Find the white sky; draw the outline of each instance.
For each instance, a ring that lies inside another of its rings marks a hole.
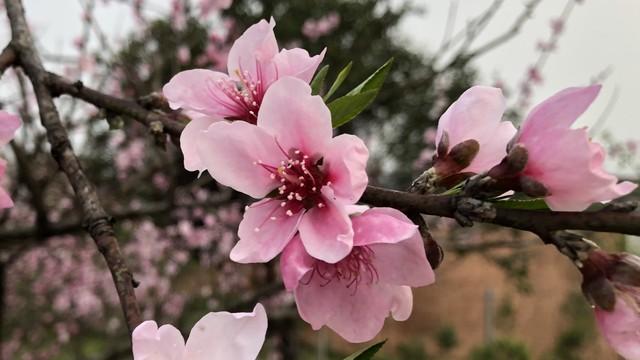
[[[559,43],[558,50],[552,55],[543,71],[544,83],[536,88],[533,98],[534,104],[564,87],[588,84],[591,78],[609,67],[612,71],[598,100],[578,124],[590,125],[600,116],[617,87],[619,97],[606,123],[606,128],[621,140],[640,137],[640,123],[636,109],[640,92],[640,1],[626,0],[586,0],[574,9]],[[548,37],[550,20],[559,16],[565,5],[566,0],[544,0],[533,17],[523,28],[520,35],[501,47],[478,59],[475,63],[481,74],[479,82],[492,85],[495,73],[508,84],[513,87],[519,83],[529,66],[537,57],[535,46],[537,42]],[[72,42],[81,32],[81,0],[24,0],[28,18],[33,25],[40,44],[51,53],[75,54]],[[410,17],[402,25],[401,33],[417,51],[436,49],[442,38],[450,2],[445,0],[414,0],[415,3],[428,6],[424,15]],[[113,38],[121,38],[132,28],[133,22],[129,8],[118,4],[112,4],[107,7],[100,5],[99,24]],[[480,44],[505,30],[522,9],[526,0],[507,0],[494,21],[478,39],[475,44]],[[465,25],[466,21],[486,8],[492,0],[459,0],[459,9],[457,17],[457,29]],[[167,8],[170,0],[147,0],[156,10]],[[2,29],[0,40],[8,40],[8,29]]]

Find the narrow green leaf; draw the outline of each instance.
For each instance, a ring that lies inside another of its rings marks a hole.
[[[550,210],[543,198],[536,198],[534,199],[514,199],[502,200],[494,202],[497,207],[514,209],[533,210]]]
[[[334,82],[327,93],[323,98],[325,102],[337,91],[351,71],[352,66],[353,62],[349,62],[339,73],[336,78]]]
[[[351,355],[343,360],[368,360],[372,359],[375,354],[380,350],[387,340],[383,340],[368,347]]]
[[[379,90],[383,84],[395,58],[391,58],[379,68],[370,76],[363,82],[355,88],[350,91],[347,95],[352,95],[371,90]]]
[[[329,69],[329,65],[325,65],[318,71],[313,79],[310,84],[310,85],[312,89],[312,93],[313,95],[317,95],[321,92],[324,85],[325,79]]]
[[[340,126],[348,122],[354,118],[370,105],[376,97],[378,90],[371,90],[353,95],[346,95],[335,100],[328,104],[328,106],[331,112],[332,120],[332,126],[335,128]]]

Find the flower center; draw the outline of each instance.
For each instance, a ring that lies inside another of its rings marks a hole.
[[[270,166],[258,161],[257,164],[261,166],[271,173],[270,178],[279,180],[281,184],[272,194],[272,198],[280,201],[280,205],[288,216],[292,216],[302,210],[308,210],[315,207],[322,208],[327,206],[321,192],[322,186],[331,185],[331,182],[326,180],[326,176],[322,168],[323,162],[323,157],[313,157],[305,154],[300,150],[294,148],[287,153],[281,148],[282,152],[286,155],[286,160],[282,160],[278,167]]]
[[[375,252],[367,246],[355,246],[347,257],[335,264],[331,264],[317,260],[311,273],[304,285],[309,284],[312,280],[314,276],[318,276],[321,282],[321,286],[325,286],[334,280],[344,283],[347,288],[354,287],[354,293],[357,289],[358,285],[364,281],[369,285],[376,283],[379,279],[379,275],[373,263],[375,256]]]
[[[216,91],[211,91],[213,97],[221,104],[236,115],[227,119],[232,120],[243,120],[253,124],[257,124],[257,116],[265,91],[264,86],[259,74],[258,79],[253,79],[251,75],[248,71],[244,71],[237,70],[236,74],[239,80],[225,79],[227,80],[220,79],[215,82],[215,86],[219,89],[226,95],[227,99],[221,99],[216,95]]]

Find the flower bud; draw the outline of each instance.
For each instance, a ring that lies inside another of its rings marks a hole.
[[[549,194],[547,188],[541,183],[528,176],[521,176],[519,181],[522,192],[531,197],[543,197]]]
[[[491,177],[497,179],[516,176],[523,171],[526,166],[528,159],[528,152],[522,144],[517,143],[509,148],[509,151],[507,155],[501,162],[501,163],[492,168],[487,174]]]
[[[434,167],[439,178],[444,178],[456,174],[468,167],[479,152],[480,146],[478,142],[473,139],[469,139],[457,144],[444,156],[440,156],[440,147],[438,150],[438,155],[435,160]],[[445,138],[444,134],[442,138]]]
[[[582,289],[586,296],[594,305],[595,316],[601,332],[611,346],[622,356],[628,359],[640,359],[640,257],[626,253],[609,254],[599,250],[595,250],[590,253],[581,270],[583,277]]]

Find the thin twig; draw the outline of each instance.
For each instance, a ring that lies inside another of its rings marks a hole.
[[[41,122],[47,132],[47,137],[51,147],[52,156],[67,176],[82,207],[85,227],[94,240],[98,248],[104,257],[112,275],[129,330],[131,331],[142,321],[134,290],[132,274],[126,265],[111,224],[111,220],[100,203],[96,190],[84,173],[80,163],[73,150],[66,131],[60,119],[58,111],[46,83],[47,74],[35,47],[31,32],[27,24],[23,6],[21,0],[5,0],[5,6],[12,30],[12,44],[20,63],[31,82],[37,99]]]

